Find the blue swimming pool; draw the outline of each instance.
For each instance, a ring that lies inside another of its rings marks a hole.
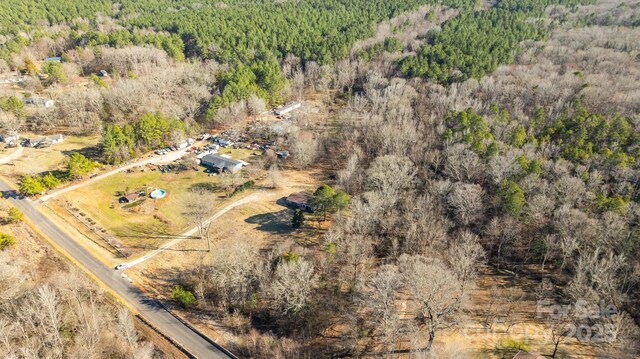
[[[165,197],[166,195],[166,191],[162,189],[157,189],[153,191],[152,191],[149,196],[154,199],[160,199]]]

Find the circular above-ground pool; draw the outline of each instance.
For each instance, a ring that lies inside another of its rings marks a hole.
[[[165,197],[166,195],[166,191],[163,189],[157,189],[153,191],[152,191],[149,196],[153,199],[160,199]]]

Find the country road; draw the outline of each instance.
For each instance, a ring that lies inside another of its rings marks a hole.
[[[128,164],[81,182],[55,191],[43,196],[39,199],[42,203],[54,197],[79,188],[108,177],[125,170],[138,166],[140,166],[152,163],[165,163],[174,161],[181,158],[187,154],[186,150],[182,149],[159,156],[153,156],[134,162]]]
[[[114,270],[106,266],[86,250],[80,246],[37,208],[37,204],[27,199],[20,199],[16,192],[4,179],[0,178],[0,190],[10,203],[24,213],[26,219],[75,261],[99,280],[104,285],[108,287],[132,307],[153,326],[163,334],[178,343],[196,358],[208,359],[227,358],[236,358],[232,354],[195,331],[172,315],[156,300],[149,297]]]
[[[139,258],[123,264],[126,266],[123,268],[129,268],[139,264],[151,258],[165,250],[174,246],[180,242],[194,235],[199,230],[198,225],[182,234],[178,238],[171,240],[152,252],[146,254]],[[214,214],[204,222],[204,226],[209,226],[211,222],[218,218],[232,209],[236,207],[256,200],[260,197],[261,193],[253,193],[253,194],[231,203]]]

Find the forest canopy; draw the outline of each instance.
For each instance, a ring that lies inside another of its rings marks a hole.
[[[540,16],[547,5],[558,4],[573,6],[580,4],[594,3],[592,0],[575,0],[515,1],[505,0],[497,3],[495,7],[488,10],[467,10],[444,24],[442,30],[431,32],[427,43],[420,47],[416,55],[404,58],[400,63],[401,71],[408,76],[432,79],[441,83],[461,82],[469,78],[479,79],[494,72],[498,65],[512,63],[522,41],[527,40],[539,41],[545,39],[547,32],[545,28],[531,19]]]

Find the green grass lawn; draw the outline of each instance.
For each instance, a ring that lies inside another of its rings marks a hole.
[[[145,168],[144,172],[135,169],[132,173],[121,172],[63,195],[59,199],[69,201],[110,233],[116,235],[127,245],[137,247],[153,247],[173,236],[181,233],[197,224],[189,215],[189,205],[196,195],[193,190],[209,192],[208,201],[213,213],[225,199],[226,192],[220,186],[221,181],[220,176],[208,176],[203,167],[199,167],[198,171],[188,170],[180,172],[163,173]],[[167,195],[164,199],[154,200],[147,197],[142,204],[128,205],[118,203],[119,198],[118,193],[128,193],[157,188],[166,189]],[[243,149],[222,149],[219,153],[229,155],[235,159],[252,160],[254,151]]]
[[[197,187],[212,190],[219,190],[211,195],[216,199],[210,202],[213,211],[224,200],[219,198],[225,194],[218,189],[218,177],[214,176],[209,177],[201,168],[198,172],[190,170],[179,173],[162,173],[158,171],[151,171],[147,169],[145,172],[119,173],[87,186],[65,194],[60,199],[69,201],[98,223],[110,233],[117,235],[126,244],[132,246],[151,246],[158,241],[165,241],[167,236],[179,234],[195,224],[188,218],[189,206],[189,198],[195,196],[192,189]],[[142,204],[125,208],[126,205],[118,203],[118,192],[131,192],[141,190],[148,187],[153,189],[160,188],[167,190],[167,195],[164,199],[154,200],[147,197]]]

